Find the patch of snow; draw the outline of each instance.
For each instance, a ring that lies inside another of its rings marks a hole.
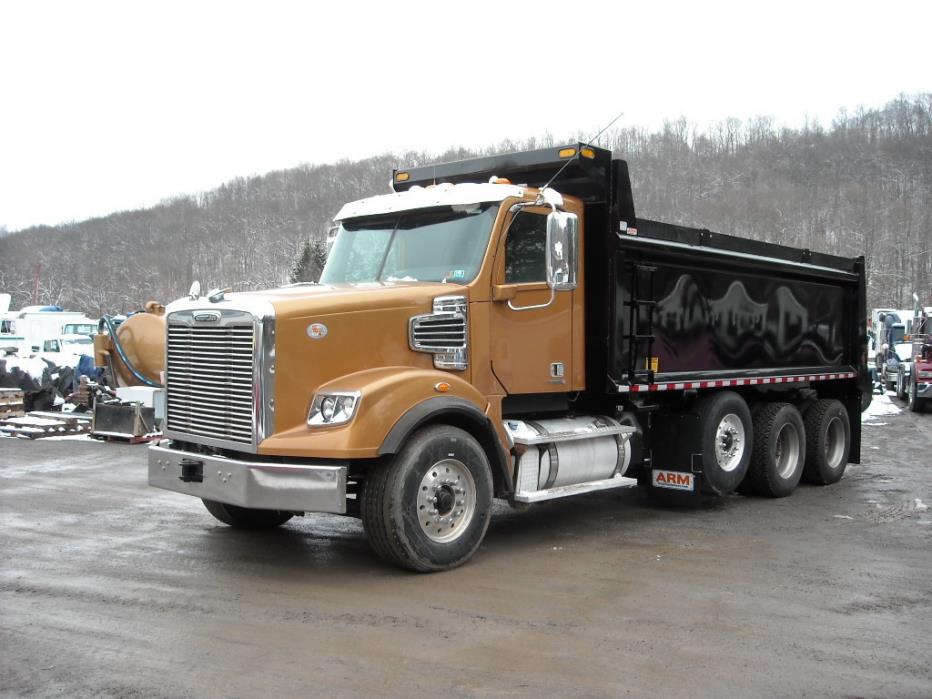
[[[879,417],[896,415],[900,413],[902,409],[893,403],[888,395],[874,396],[868,408],[862,415],[862,423],[878,426],[886,425],[888,423],[879,423],[872,420]]]
[[[42,441],[85,441],[103,444],[107,443],[91,438],[87,432],[83,434],[61,435],[42,438]]]
[[[48,364],[40,359],[35,357],[30,357],[26,358],[14,356],[5,357],[7,372],[18,368],[38,382],[42,382],[43,374],[48,369]]]
[[[844,515],[834,515],[834,518],[849,520],[853,520],[854,519],[852,516]]]
[[[918,512],[924,512],[928,510],[928,506],[922,502],[920,498],[914,498],[915,510]]]
[[[27,416],[20,417],[14,417],[4,420],[8,424],[19,425],[27,427],[58,426],[64,424],[59,420],[36,417]]]

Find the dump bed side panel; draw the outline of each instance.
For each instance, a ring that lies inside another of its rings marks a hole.
[[[651,235],[658,228],[668,234],[673,227],[641,221],[636,236],[619,236],[614,265],[613,329],[609,360],[611,380],[617,384],[825,372],[856,371],[860,362],[859,347],[851,341],[862,318],[856,311],[860,278],[851,260],[824,257],[819,265],[802,259],[803,251],[767,245],[765,249],[729,236],[716,236],[704,245],[684,235],[677,240]],[[764,255],[744,250],[760,250]]]

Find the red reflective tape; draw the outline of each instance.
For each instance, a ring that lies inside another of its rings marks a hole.
[[[647,392],[668,391],[690,389],[701,389],[764,384],[783,384],[852,378],[856,378],[857,372],[840,373],[799,376],[767,377],[743,379],[722,379],[675,383],[664,383],[638,384],[618,387],[618,392],[622,393],[633,392]]]

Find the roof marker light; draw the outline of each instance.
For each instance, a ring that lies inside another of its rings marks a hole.
[[[395,176],[395,180],[399,182],[407,181],[410,177],[410,173],[406,172],[397,172]]]
[[[590,159],[595,159],[595,152],[591,148],[585,147],[580,150],[580,154],[584,157]]]
[[[576,148],[562,148],[558,153],[558,158],[570,158],[576,155]]]

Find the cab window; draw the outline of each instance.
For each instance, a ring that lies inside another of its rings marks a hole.
[[[546,237],[546,216],[525,211],[517,214],[508,230],[505,245],[505,283],[529,283],[546,281],[546,264],[545,259]]]

